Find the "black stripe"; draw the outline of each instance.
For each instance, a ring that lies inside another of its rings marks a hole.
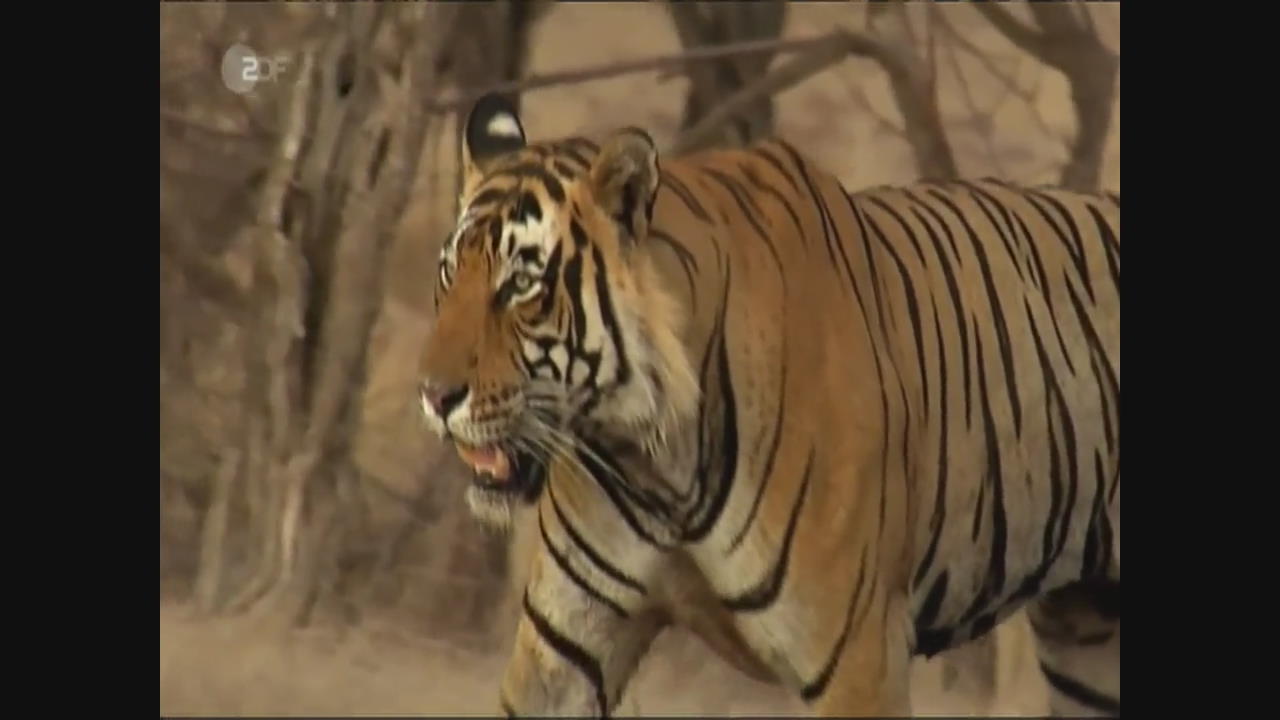
[[[1064,549],[1074,513],[1077,489],[1079,484],[1077,451],[1074,422],[1064,397],[1059,388],[1056,405],[1061,419],[1068,473],[1066,481],[1066,503],[1062,516],[1063,520],[1059,527],[1059,535],[1053,559],[1055,561]]]
[[[1111,565],[1114,558],[1113,553],[1114,543],[1113,530],[1110,517],[1107,513],[1107,507],[1100,502],[1101,536],[1102,551],[1100,574],[1106,576],[1110,576]],[[1098,492],[1101,494],[1101,487]]]
[[[468,205],[468,209],[477,210],[482,206],[496,202],[507,196],[514,191],[512,187],[498,187],[496,188],[489,188],[476,195]]]
[[[935,330],[939,355],[940,401],[940,410],[939,419],[940,433],[937,468],[938,476],[935,486],[934,506],[930,521],[930,541],[912,584],[913,589],[918,588],[930,569],[936,552],[946,515],[946,495],[948,475],[948,425],[949,427],[946,356],[946,347],[942,337],[936,303],[932,298]]]
[[[503,235],[503,224],[501,218],[497,216],[492,216],[489,220],[488,227],[490,238],[490,250],[491,254],[496,256],[500,254],[500,248]]]
[[[922,265],[927,266],[923,251],[917,235],[910,227],[905,218],[890,205],[882,199],[873,195],[869,195],[868,199],[872,202],[881,207],[884,211],[895,219],[903,228],[907,238],[916,252],[917,257]]]
[[[1091,365],[1099,392],[1102,414],[1104,439],[1108,453],[1114,452],[1114,446],[1116,442],[1113,432],[1110,403],[1107,391],[1103,384],[1103,378],[1101,369],[1098,365],[1096,354],[1091,359]]]
[[[1085,685],[1081,682],[1057,672],[1042,661],[1040,667],[1050,685],[1061,694],[1096,710],[1119,715],[1120,711],[1120,702]]]
[[[1098,210],[1090,204],[1087,208],[1094,220],[1103,241],[1105,256],[1118,295],[1120,288],[1120,251],[1119,244],[1111,226]]]
[[[547,266],[543,273],[544,288],[538,314],[534,321],[541,323],[549,316],[557,296],[556,287],[560,277],[560,269],[562,258],[562,245],[557,242],[549,257]]]
[[[588,238],[577,218],[572,218],[570,224],[571,235],[576,249],[581,251],[588,245]]]
[[[1052,217],[1048,211],[1034,198],[1043,198],[1045,197],[1029,190],[1023,194],[1030,205],[1035,208],[1052,231],[1054,235],[1062,245],[1066,253],[1086,283],[1088,283],[1088,274],[1084,257],[1077,252],[1079,246],[1073,246],[1066,233]],[[1092,289],[1089,294],[1092,300]],[[1070,225],[1074,229],[1074,222]],[[1059,209],[1065,210],[1059,205]]]
[[[526,178],[532,178],[542,184],[553,202],[558,203],[564,202],[567,197],[563,186],[553,173],[548,171],[546,167],[539,162],[525,162],[505,168],[495,173],[494,177],[500,177],[517,179]]]
[[[670,547],[652,534],[639,520],[635,511],[622,495],[631,490],[631,483],[615,478],[615,473],[620,472],[615,465],[606,466],[601,462],[602,454],[599,447],[589,445],[591,452],[581,449],[576,450],[576,457],[584,470],[607,495],[633,534],[648,544],[664,549]],[[640,500],[635,494],[631,493],[631,500]]]
[[[794,192],[800,193],[801,191],[794,177],[786,169],[781,161],[768,151],[767,146],[763,145],[759,145],[749,149],[749,152],[758,156],[767,162],[775,168],[791,186]]]
[[[1005,581],[1005,564],[1007,548],[1007,524],[1002,472],[1002,456],[990,404],[985,372],[981,366],[982,351],[981,338],[975,331],[980,366],[978,375],[980,386],[979,398],[985,439],[987,467],[987,482],[983,487],[990,486],[992,494],[992,543],[983,591],[962,618],[965,623],[973,619],[984,604],[999,597],[1003,590]]]
[[[611,609],[620,617],[624,618],[628,617],[627,611],[617,603],[604,595],[573,569],[568,560],[556,547],[547,533],[541,513],[539,513],[538,520],[540,532],[546,548],[563,573],[588,596]]]
[[[959,251],[958,246],[953,233],[950,227],[943,218],[934,205],[932,201],[918,197],[916,194],[909,190],[903,189],[904,194],[932,216],[942,228],[948,242],[951,247],[953,255],[958,266],[963,267],[963,259]],[[939,256],[942,257],[942,253],[939,249]]]
[[[929,191],[952,211],[961,222],[969,236],[976,256],[978,260],[993,317],[1007,386],[1008,397],[1014,422],[1015,436],[1021,437],[1021,399],[1017,389],[1016,372],[1012,357],[1012,348],[1007,324],[997,290],[994,283],[983,243],[961,210],[945,195],[937,191]]]
[[[1095,491],[1089,524],[1085,534],[1085,540],[1080,577],[1085,579],[1099,575],[1106,560],[1100,555],[1103,529],[1098,524],[1105,526],[1106,522],[1104,505],[1105,483],[1102,459],[1096,448],[1094,452]],[[1108,554],[1111,548],[1107,548]]]
[[[1068,293],[1077,316],[1090,348],[1101,365],[1103,371],[1102,378],[1106,380],[1108,386],[1116,401],[1117,419],[1120,411],[1120,390],[1118,378],[1088,313],[1073,287],[1067,282]]]
[[[664,184],[673,191],[697,218],[708,223],[713,223],[712,219],[705,209],[699,202],[695,194],[681,181],[673,175],[663,171],[660,175],[660,185]]]
[[[1066,345],[1061,333],[1061,327],[1057,319],[1053,299],[1054,294],[1048,283],[1047,276],[1044,269],[1038,247],[1041,238],[1033,237],[1020,214],[1015,213],[1014,217],[1017,221],[1021,230],[1028,238],[1028,243],[1035,268],[1040,278],[1043,297],[1050,315],[1050,324],[1054,331],[1063,358],[1070,373],[1074,376],[1076,372]]]
[[[562,145],[556,149],[562,157],[567,158],[578,164],[583,172],[589,170],[591,165],[588,159],[571,146],[567,145]],[[567,174],[574,175],[574,173],[565,173]]]
[[[740,544],[753,523],[771,477],[780,443],[785,414],[787,391],[786,385],[787,370],[786,338],[784,334],[780,373],[778,401],[773,434],[765,465],[755,497],[742,526],[730,542],[728,552],[732,553]]]
[[[727,329],[725,325],[731,277],[731,272],[727,269],[717,328],[719,351],[718,365],[719,383],[719,398],[722,404],[722,439],[718,454],[723,464],[720,481],[715,494],[706,508],[684,535],[685,540],[698,543],[707,535],[718,520],[730,493],[737,468],[738,454],[738,434],[735,398],[727,346]]]
[[[792,543],[810,483],[815,449],[811,448],[806,464],[800,489],[792,510],[784,535],[780,553],[769,575],[748,591],[735,597],[723,599],[724,607],[733,612],[752,612],[764,610],[773,605],[779,595],[788,570]]]
[[[852,196],[846,195],[847,201],[860,230],[859,234],[862,241],[870,283],[875,301],[880,332],[885,333],[888,327],[885,318],[881,293],[882,284],[876,266],[875,258],[864,214],[854,201]]]
[[[599,477],[628,498],[642,511],[651,515],[664,515],[672,508],[656,491],[646,488],[639,488],[627,481],[624,473],[611,454],[601,445],[589,439],[579,439],[585,448],[592,453],[595,461],[592,467],[604,470]]]
[[[949,579],[949,571],[943,570],[936,579],[923,602],[915,623],[918,635],[924,630],[931,629],[938,616],[942,603],[945,598]]]
[[[1061,214],[1067,225],[1076,250],[1074,257],[1080,276],[1091,302],[1096,302],[1092,284],[1092,276],[1088,267],[1087,254],[1079,228],[1071,211],[1061,202],[1051,195],[1030,191],[1033,196],[1041,198],[1053,206]]]
[[[983,521],[985,520],[984,512],[985,508],[985,498],[987,486],[984,481],[979,487],[976,508],[972,518],[971,529],[971,540],[976,543],[979,537]]]
[[[689,293],[692,305],[689,312],[691,317],[697,317],[697,309],[698,295],[694,278],[694,274],[698,271],[697,261],[694,255],[676,239],[664,231],[651,229],[648,235],[650,239],[660,242],[669,247],[676,256],[686,277],[689,287]]]
[[[781,148],[789,154],[804,181],[812,199],[819,211],[826,248],[833,268],[837,268],[836,250],[838,249],[850,278],[852,285],[852,273],[849,269],[849,262],[837,227],[823,198],[815,186],[804,166],[803,161],[789,145],[780,141],[775,141]],[[834,235],[836,242],[832,243]]]
[[[740,168],[749,181],[758,191],[767,193],[776,199],[791,218],[796,228],[797,237],[802,244],[807,246],[807,239],[796,211],[788,199],[774,188],[761,180],[752,167],[741,163]]]
[[[526,615],[542,639],[562,657],[582,672],[593,687],[601,716],[608,716],[609,708],[605,691],[603,673],[599,662],[587,650],[556,630],[547,618],[534,607],[526,590],[523,599],[523,604]]]
[[[1017,594],[1024,598],[1031,597],[1038,593],[1041,585],[1056,558],[1053,547],[1053,536],[1058,523],[1064,520],[1061,514],[1061,507],[1063,492],[1062,463],[1059,451],[1059,440],[1055,432],[1054,411],[1058,388],[1056,377],[1044,347],[1042,338],[1028,304],[1024,297],[1024,307],[1039,361],[1045,390],[1045,417],[1049,456],[1050,505],[1043,525],[1044,529],[1041,564],[1024,581]]]
[[[951,305],[961,342],[964,382],[966,427],[970,426],[972,415],[971,398],[969,390],[970,362],[969,343],[967,325],[963,319],[963,306],[953,270],[940,241],[932,226],[914,207],[911,211],[923,225],[932,243],[941,266],[951,299]],[[926,206],[946,231],[946,225],[934,211]],[[922,201],[907,193],[917,204],[924,205]]]
[[[881,475],[878,540],[882,539],[886,512],[888,462],[889,410],[885,380],[879,356],[880,350],[871,327],[871,320],[851,268],[843,251],[843,243],[841,243],[841,253],[845,260],[845,267],[848,278],[861,312],[867,334],[877,376],[877,386],[880,390],[882,415],[881,419],[882,437],[880,461]],[[845,198],[850,211],[859,223],[860,233],[863,237],[864,245],[869,253],[869,247],[866,243],[866,234],[852,196],[846,193]]]
[[[601,315],[601,321],[608,333],[615,349],[616,376],[613,380],[620,385],[627,383],[632,375],[627,350],[619,322],[613,308],[606,267],[603,255],[598,246],[593,246],[592,253],[595,269],[597,301]]]
[[[582,253],[577,253],[565,264],[564,279],[565,296],[572,311],[572,317],[570,341],[575,350],[580,349],[580,344],[586,333],[586,314],[582,299],[582,271],[583,257]],[[572,377],[572,372],[566,372],[566,382]],[[571,353],[570,366],[572,362],[575,353]]]
[[[572,167],[562,159],[557,159],[552,162],[552,167],[562,181],[571,181],[579,177],[579,171]]]
[[[981,210],[1006,249],[1012,264],[1020,279],[1025,282],[1027,279],[1023,272],[1022,265],[1018,260],[1018,255],[1013,246],[1011,238],[1016,239],[1016,234],[1007,212],[1003,204],[978,186],[962,181],[963,185],[968,188],[975,205]],[[988,202],[1000,212],[1005,223],[1003,227],[997,221],[995,215],[987,206]]]
[[[707,393],[701,393],[699,401],[696,446],[697,450],[694,477],[688,492],[696,494],[693,508],[701,508],[706,492],[710,461],[713,454],[708,447],[708,435],[712,424],[711,415],[708,409],[709,398]],[[702,358],[699,374],[699,387],[704,388],[710,387],[709,373],[712,359],[715,355],[713,348],[721,338],[721,323],[724,316],[722,312],[717,318],[709,336]],[[687,500],[689,495],[685,493],[680,496],[682,500]],[[722,298],[722,311],[724,308],[723,303],[727,298]]]
[[[1011,214],[1017,225],[1019,230],[1026,239],[1032,262],[1033,276],[1039,289],[1048,296],[1049,292],[1048,281],[1039,250],[1040,238],[1032,234],[1020,212],[1015,211]]]
[[[923,335],[917,298],[912,280],[906,266],[881,229],[868,214],[867,221],[895,263],[901,277],[907,302],[908,312],[912,327],[918,366],[922,383],[925,418],[929,416],[930,402],[929,382],[925,354]],[[896,219],[919,253],[920,249],[914,233],[905,220],[880,200],[873,197],[872,201],[882,206]]]
[[[1120,409],[1120,392],[1119,381],[1110,359],[1106,353],[1101,341],[1089,315],[1072,286],[1067,282],[1067,289],[1074,308],[1089,345],[1102,367],[1103,376],[1116,401],[1116,411],[1118,420]]]
[[[712,168],[704,168],[703,172],[713,178],[728,190],[742,214],[767,246],[775,261],[782,284],[785,290],[787,282],[780,255],[769,234],[760,223],[759,218],[766,215],[755,202],[750,193],[734,179],[726,174]]]
[[[807,703],[812,703],[823,695],[838,664],[846,642],[856,624],[860,625],[870,610],[879,575],[873,573],[872,582],[867,595],[868,602],[860,603],[868,563],[867,559],[868,547],[864,545],[860,561],[858,578],[855,584],[842,629],[828,658],[818,676],[801,689],[801,698]],[[856,611],[860,606],[864,609],[856,623],[854,617]]]
[[[619,583],[643,595],[647,595],[647,590],[639,581],[628,575],[597,553],[585,540],[572,525],[556,500],[552,484],[548,483],[547,487],[550,500],[558,520],[568,536],[585,556],[604,573]]]

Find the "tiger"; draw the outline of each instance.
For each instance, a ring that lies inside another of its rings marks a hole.
[[[421,347],[417,393],[424,423],[472,469],[465,502],[478,522],[503,531],[524,510],[537,526],[512,649],[495,695],[506,716],[610,716],[656,636],[669,626],[690,630],[743,674],[784,688],[818,716],[905,716],[911,714],[909,663],[982,637],[1020,608],[1027,608],[1054,715],[1119,714],[1120,195],[1015,184],[998,179],[932,180],[847,191],[837,178],[778,136],[669,158],[644,129],[628,125],[600,135],[531,142],[512,103],[492,93],[475,101],[462,123],[459,217],[441,247],[434,293],[435,321]]]

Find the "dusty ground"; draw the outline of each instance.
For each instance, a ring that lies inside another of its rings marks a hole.
[[[288,634],[247,621],[199,621],[183,606],[160,606],[160,714],[169,716],[190,715],[492,715],[504,658],[497,654],[474,654],[423,639],[410,640],[394,630],[369,626],[343,632],[316,630]],[[801,715],[805,707],[773,688],[745,679],[684,636],[663,636],[641,669],[619,713],[654,715]],[[1021,673],[990,706],[982,703],[967,677],[956,678],[949,691],[942,691],[942,674],[935,663],[919,663],[915,670],[914,710],[921,715],[1037,715],[1046,712],[1043,680],[1031,673]]]
[[[160,703],[162,715],[494,714],[494,694],[503,661],[499,655],[475,655],[370,622],[344,633],[322,630],[286,635],[242,621],[195,621],[182,606],[160,605]],[[996,62],[1032,101],[1026,103],[970,62],[959,62],[970,91],[961,94],[953,69],[958,63],[943,56],[939,84],[944,117],[961,169],[968,175],[994,174],[1021,181],[1053,181],[1066,154],[1064,141],[1074,129],[1064,80],[1015,51],[967,8],[957,8],[952,21],[974,44],[990,49]],[[900,123],[879,69],[868,61],[849,60],[778,96],[778,131],[801,148],[823,159],[852,188],[911,179],[914,171],[908,146],[885,125]],[[389,298],[381,322],[368,410],[374,417],[400,417],[429,302],[430,246],[420,238],[434,237],[432,205],[449,187],[450,172],[437,167],[423,172],[420,203],[410,213],[389,281]],[[777,691],[743,679],[699,647],[674,636],[662,639],[642,670],[624,712],[652,714],[787,714],[802,709]],[[649,73],[543,90],[526,96],[526,128],[536,137],[597,130],[623,123],[643,124],[664,145],[675,132],[685,83]],[[582,4],[558,6],[535,34],[532,72],[546,72],[673,51],[679,46],[660,8],[651,4]],[[1043,714],[1045,689],[1026,646],[1014,642],[1017,657],[994,704],[984,705],[964,675],[949,680],[949,693],[937,663],[917,666],[916,711],[923,714]],[[421,439],[405,435],[404,425],[390,420],[364,439],[366,469],[391,486],[409,492],[421,473],[400,471],[401,458],[421,457]],[[794,6],[787,35],[810,36],[829,30],[835,21],[861,26],[861,9],[842,4],[818,3]],[[1104,187],[1119,190],[1119,113],[1117,108],[1103,174]],[[1118,48],[1119,15],[1117,6],[1098,9],[1100,31]],[[971,101],[990,117],[973,121]]]

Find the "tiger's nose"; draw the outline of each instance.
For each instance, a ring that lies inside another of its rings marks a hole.
[[[422,384],[422,394],[425,400],[440,417],[447,417],[457,406],[463,402],[469,391],[468,385],[452,385],[432,383],[428,381]]]

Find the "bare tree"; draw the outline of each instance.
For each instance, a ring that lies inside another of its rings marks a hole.
[[[937,108],[935,78],[931,61],[918,55],[909,39],[910,29],[903,4],[895,4],[896,13],[885,22],[878,22],[870,31],[838,30],[795,57],[753,80],[712,108],[678,138],[671,149],[676,152],[688,151],[709,144],[734,117],[772,96],[852,56],[868,58],[878,63],[888,77],[893,94],[904,121],[904,135],[914,151],[919,171],[926,176],[941,179],[955,177],[958,169]],[[895,28],[891,23],[896,20],[900,24]]]
[[[359,530],[359,474],[349,453],[371,328],[379,304],[385,252],[407,200],[426,129],[425,100],[436,86],[437,52],[457,19],[455,4],[423,6],[334,6],[319,31],[301,44],[290,80],[273,99],[279,108],[268,164],[255,180],[252,213],[231,241],[249,261],[241,307],[244,380],[239,441],[226,445],[209,499],[196,593],[204,608],[238,610],[257,605],[283,610],[289,618],[303,618],[342,555],[344,538]],[[227,520],[239,505],[248,518],[252,571],[243,583],[231,583],[225,561]]]
[[[1117,88],[1116,81],[1119,71],[1119,57],[1102,42],[1087,5],[1078,3],[1047,3],[1033,2],[1025,4],[1038,27],[1033,27],[1019,20],[1005,8],[993,3],[981,2],[973,6],[1015,45],[1047,65],[1063,73],[1069,83],[1076,115],[1077,131],[1068,163],[1061,173],[1061,184],[1071,188],[1085,190],[1097,189],[1100,182],[1102,161]]]
[[[700,3],[670,0],[667,6],[682,45],[686,50],[753,40],[773,40],[781,36],[787,12],[786,2],[773,1]],[[694,127],[728,97],[765,73],[774,57],[773,51],[727,57],[705,62],[688,64],[685,69],[690,85],[682,117],[682,128]],[[773,98],[769,95],[760,95],[734,108],[732,114],[715,132],[699,138],[699,146],[723,145],[739,146],[773,131]]]

